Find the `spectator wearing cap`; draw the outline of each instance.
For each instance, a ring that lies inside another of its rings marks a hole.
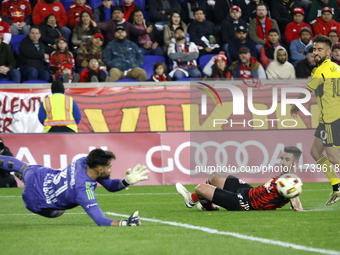
[[[316,17],[316,21],[313,26],[314,34],[319,35],[328,35],[329,31],[334,30],[339,31],[340,29],[340,23],[339,23],[333,19],[333,12],[332,8],[328,7],[324,7],[323,9],[322,7],[322,12],[321,17],[317,18]]]
[[[56,41],[56,50],[50,54],[50,69],[51,69],[53,73],[54,79],[60,79],[64,82],[68,83],[73,80],[76,83],[79,79],[78,74],[76,79],[74,79],[74,68],[75,66],[73,54],[68,50],[68,44],[65,38],[63,37],[59,37]]]
[[[237,27],[242,26],[246,28],[248,27],[247,23],[241,19],[242,12],[240,7],[236,5],[235,5],[230,8],[229,16],[226,19],[222,21],[221,26],[220,33],[221,31],[221,39],[223,46],[224,51],[227,52],[228,50],[228,45],[231,41],[235,39],[235,31]]]
[[[332,48],[331,57],[331,61],[332,61],[338,64],[339,66],[340,64],[340,43],[333,45]]]
[[[122,9],[124,14],[124,19],[131,23],[133,22],[133,13],[137,11],[142,11],[142,9],[134,3],[134,0],[124,0],[124,2],[121,6]]]
[[[143,55],[157,55],[164,56],[164,52],[160,46],[162,43],[162,35],[160,31],[158,31],[150,21],[146,21],[144,18],[143,12],[141,10],[137,10],[132,14],[133,16],[133,25],[138,29],[147,31],[147,27],[152,26],[153,28],[152,32],[141,36],[137,36],[131,35],[131,41],[133,41],[137,46],[141,48]]]
[[[276,29],[274,28],[268,31],[268,40],[267,40],[265,45],[261,48],[260,53],[260,61],[265,70],[271,61],[272,62],[274,59],[274,53],[275,49],[279,46],[283,46],[281,42],[280,41],[279,31]]]
[[[285,48],[281,46],[279,46],[275,48],[274,55],[274,59],[268,66],[266,70],[266,72],[268,79],[294,79],[296,78],[294,66],[292,64],[288,62],[288,54]]]
[[[324,7],[328,7],[332,9],[333,13],[333,18],[334,20],[338,20],[339,16],[339,8],[337,2],[337,0],[313,0],[311,4],[309,12],[307,18],[307,24],[308,22],[311,26],[312,25],[316,22],[316,18],[320,17],[322,14],[322,10]]]
[[[311,30],[307,27],[305,27],[301,29],[300,35],[300,39],[293,40],[290,45],[290,49],[291,61],[294,66],[300,61],[306,58],[306,55],[310,47],[313,47],[312,36]]]
[[[92,59],[96,59],[98,63],[101,70],[106,70],[106,67],[103,61],[103,47],[102,49],[104,39],[103,35],[100,33],[95,33],[91,39],[89,44],[86,44],[86,46],[81,48],[77,54],[76,59],[76,66],[77,70],[79,73],[83,70],[88,67],[89,61]]]
[[[275,19],[277,21],[281,34],[285,33],[285,28],[289,22],[293,21],[293,18],[292,14],[293,10],[297,7],[300,7],[300,0],[271,0],[270,3],[271,18]]]
[[[266,79],[266,74],[264,69],[260,63],[258,62],[256,58],[250,55],[250,51],[249,48],[245,47],[241,47],[239,50],[239,59],[235,61],[230,65],[229,69],[232,73],[232,76],[236,79],[246,79],[250,78],[259,79]]]
[[[115,35],[116,39],[107,44],[104,50],[103,56],[103,60],[106,65],[109,69],[110,79],[114,82],[119,79],[124,78],[131,78],[136,79],[142,81],[146,81],[146,72],[140,67],[144,64],[144,59],[143,54],[140,48],[134,43],[126,39],[127,34],[123,26],[118,26],[115,31]]]
[[[44,125],[44,131],[47,133],[58,132],[77,133],[78,129],[77,125],[81,119],[81,113],[77,104],[72,97],[65,95],[65,89],[63,83],[58,79],[52,82],[51,89],[52,95],[44,99],[39,108],[38,117],[41,124]]]
[[[312,30],[312,29],[310,25],[304,22],[303,23],[305,13],[303,8],[299,7],[295,7],[297,8],[294,8],[292,13],[293,15],[293,21],[287,24],[286,28],[285,29],[285,42],[289,45],[292,41],[300,38],[300,33],[302,28],[305,27],[309,28],[311,32]]]
[[[144,35],[147,33],[151,33],[154,27],[150,26],[145,30],[140,30],[124,19],[124,14],[121,8],[119,7],[114,7],[112,14],[112,19],[108,20],[105,22],[99,23],[93,22],[93,25],[101,30],[106,33],[106,37],[105,39],[107,43],[110,42],[115,39],[115,30],[117,26],[123,27],[126,32],[127,36],[127,40],[128,39],[130,38],[130,34],[133,34],[137,36]]]
[[[230,80],[232,76],[231,72],[227,66],[227,58],[224,52],[222,51],[217,55],[212,57],[210,61],[206,64],[203,70],[203,72],[207,77],[217,79],[217,80],[221,79],[225,80]]]
[[[49,65],[46,63],[49,59],[49,55],[45,51],[45,47],[39,40],[41,36],[40,30],[38,26],[33,26],[30,28],[30,32],[28,36],[22,39],[20,43],[19,50],[19,55],[17,63],[18,67],[20,67],[20,70],[22,81],[31,80],[38,80],[36,79],[42,80],[49,81],[50,77],[49,69]]]
[[[55,16],[56,15],[50,14],[45,17],[45,18],[44,22],[40,25],[41,36],[40,41],[44,44],[46,53],[50,55],[56,48],[55,42],[58,37],[62,36],[62,31]]]
[[[202,77],[201,73],[197,67],[197,60],[199,56],[198,48],[194,42],[186,42],[186,39],[183,28],[179,27],[175,31],[174,37],[176,42],[169,45],[168,52],[168,56],[173,62],[173,70],[169,73],[170,77],[176,80],[187,77],[198,78]]]
[[[89,5],[85,4],[86,0],[75,0],[75,3],[71,4],[69,10],[67,14],[68,22],[68,26],[71,28],[73,28],[80,22],[81,18],[81,14],[83,11],[87,11],[89,13],[92,20],[94,19],[92,8]]]
[[[307,52],[306,57],[306,58],[298,62],[295,68],[296,74],[296,78],[301,78],[299,79],[305,78],[309,78],[311,75],[312,70],[316,67],[317,67],[314,57],[313,51],[313,47],[310,47]]]
[[[94,13],[94,19],[96,23],[104,22],[111,19],[112,18],[112,14],[114,7],[112,4],[114,2],[111,0],[102,0],[102,4],[95,9],[93,13]]]
[[[332,45],[338,44],[339,42],[339,36],[337,31],[335,30],[331,30],[327,33],[329,34],[327,35],[330,39],[332,43]]]
[[[167,23],[171,13],[175,11],[179,13],[181,12],[181,7],[179,3],[179,1],[167,0],[151,0],[149,3],[150,15],[151,21],[158,25],[162,27]]]
[[[68,40],[71,34],[71,30],[67,27],[66,26],[68,22],[67,18],[67,14],[63,5],[59,0],[40,0],[42,1],[38,1],[36,5],[34,6],[32,16],[32,20],[33,24],[38,26],[42,24],[44,21],[46,16],[53,14],[58,22],[58,24],[61,28],[63,34],[62,35]]]
[[[244,26],[240,26],[236,28],[235,33],[235,39],[230,42],[228,46],[228,50],[227,55],[228,55],[229,63],[231,63],[239,59],[239,49],[242,47],[246,47],[250,49],[250,54],[257,59],[258,57],[258,52],[256,48],[256,44],[247,37],[248,32],[247,28]]]
[[[7,44],[10,44],[11,38],[12,36],[10,26],[9,24],[1,19],[1,16],[0,19],[0,28],[3,28],[0,31],[0,39]]]
[[[21,83],[21,79],[19,70],[15,69],[15,59],[11,49],[10,45],[7,44],[0,39],[0,80],[6,78],[4,79],[8,79],[17,83]]]
[[[257,5],[256,10],[256,18],[252,19],[249,24],[249,35],[251,40],[256,43],[258,51],[260,51],[261,47],[265,44],[268,39],[268,31],[272,29],[273,28],[277,29],[279,32],[279,28],[277,22],[273,19],[271,19],[267,16],[268,12],[267,4],[261,3]]]
[[[196,44],[199,49],[200,55],[209,54],[217,54],[221,51],[219,33],[215,25],[211,21],[205,20],[205,14],[203,9],[198,8],[194,12],[194,22],[189,25],[188,31],[190,35],[190,40]]]
[[[72,39],[72,44],[77,48],[82,47],[89,42],[93,35],[100,32],[99,28],[95,27],[94,26],[92,22],[91,13],[86,10],[85,10],[81,12],[80,16],[80,20],[74,28],[73,30]]]
[[[6,0],[2,2],[1,9],[1,15],[2,19],[10,25],[12,35],[23,34],[28,34],[30,29],[32,14],[32,10],[30,2],[27,0]]]

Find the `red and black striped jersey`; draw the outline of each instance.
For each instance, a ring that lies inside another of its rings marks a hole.
[[[290,199],[288,199],[280,195],[277,190],[277,186],[276,182],[278,178],[275,178],[270,180],[264,184],[256,187],[251,188],[248,192],[248,196],[249,196],[252,207],[256,210],[275,210],[276,208],[280,208],[284,206],[286,204],[290,202]]]

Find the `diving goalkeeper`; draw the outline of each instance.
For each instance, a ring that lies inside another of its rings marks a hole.
[[[87,157],[83,157],[73,162],[63,170],[56,170],[46,167],[38,165],[29,165],[15,158],[7,156],[0,155],[0,169],[8,171],[14,171],[17,176],[24,182],[25,187],[22,195],[26,208],[32,212],[48,218],[53,218],[61,216],[67,210],[80,205],[98,226],[140,226],[138,211],[134,213],[126,220],[117,220],[106,218],[97,203],[95,191],[98,182],[107,190],[111,192],[120,191],[128,186],[147,179],[146,174],[150,172],[145,167],[139,164],[132,169],[128,169],[124,179],[111,179],[110,175],[112,164],[112,160],[116,158],[112,152],[99,149],[93,149]]]

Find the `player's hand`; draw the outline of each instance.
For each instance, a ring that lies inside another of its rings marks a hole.
[[[296,118],[298,117],[299,109],[296,105],[292,105],[290,112],[291,117]]]
[[[120,221],[119,226],[140,226],[141,222],[140,223],[139,211],[134,212],[127,220],[124,220]]]
[[[148,180],[148,176],[145,175],[150,172],[149,171],[145,166],[138,164],[131,170],[132,169],[128,169],[126,173],[125,180],[129,185],[132,185],[140,181],[147,180]]]

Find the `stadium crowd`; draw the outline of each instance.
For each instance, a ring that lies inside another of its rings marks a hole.
[[[332,61],[340,63],[339,22],[339,12],[340,0],[250,0],[87,0],[74,0],[1,0],[0,33],[0,83],[50,82],[58,78],[64,82],[154,81],[185,80],[204,77],[219,79],[247,79],[251,78],[274,79],[307,78],[316,65],[313,59],[312,44],[313,36],[320,34],[328,36],[332,41]]]

